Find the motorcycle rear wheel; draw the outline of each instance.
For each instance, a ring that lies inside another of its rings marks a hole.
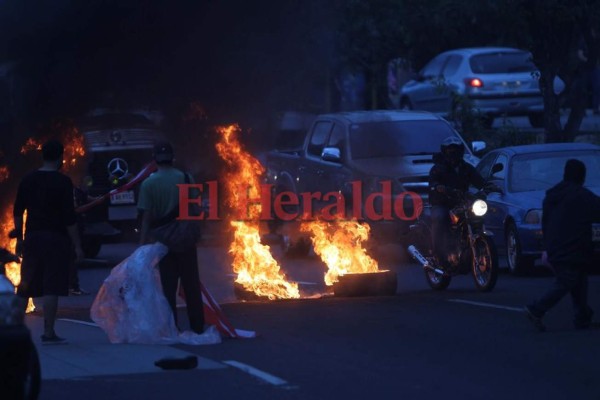
[[[472,259],[472,273],[477,289],[481,292],[488,292],[493,290],[497,282],[499,266],[497,252],[494,242],[488,236],[480,236],[475,239],[474,248],[474,253]]]
[[[433,254],[433,246],[431,238],[431,228],[426,224],[422,222],[419,227],[418,232],[413,239],[413,242],[417,244],[418,248],[428,260],[433,260],[436,265],[437,263]],[[426,280],[431,288],[438,291],[445,290],[449,285],[451,281],[451,276],[439,274],[431,270],[425,269],[424,271]]]
[[[433,271],[425,270],[425,276],[428,283],[432,289],[440,291],[446,289],[449,285],[451,281],[451,276],[439,274]]]

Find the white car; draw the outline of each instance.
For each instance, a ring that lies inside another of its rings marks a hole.
[[[494,118],[502,115],[513,116],[527,116],[533,127],[543,127],[543,101],[539,85],[539,71],[532,61],[532,55],[528,52],[520,49],[500,47],[482,47],[478,48],[466,48],[447,51],[436,56],[421,70],[416,78],[408,82],[401,88],[400,99],[400,107],[406,109],[423,110],[450,117],[453,107],[459,106],[460,97],[463,96],[470,100],[473,108],[485,116],[486,125],[491,126]],[[558,93],[564,88],[563,82],[557,79],[554,90]]]

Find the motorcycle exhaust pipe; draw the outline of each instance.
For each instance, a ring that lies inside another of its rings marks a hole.
[[[429,270],[433,271],[438,274],[442,275],[445,273],[441,269],[433,267],[429,262],[417,249],[414,245],[410,245],[408,248],[409,253],[413,256],[412,257],[422,264],[423,268]]]

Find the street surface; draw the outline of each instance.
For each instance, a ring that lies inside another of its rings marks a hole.
[[[163,399],[184,398],[221,399],[325,399],[329,398],[480,399],[600,399],[598,330],[577,331],[573,329],[570,299],[563,300],[545,319],[549,332],[537,333],[519,310],[524,304],[543,293],[553,278],[543,268],[527,277],[513,277],[503,272],[493,293],[476,293],[470,275],[455,278],[446,292],[435,292],[429,289],[420,267],[406,259],[400,246],[382,246],[375,251],[381,267],[396,271],[398,275],[398,294],[388,297],[338,298],[327,295],[311,299],[243,302],[237,301],[233,293],[233,278],[226,245],[211,243],[198,248],[201,276],[207,287],[222,305],[224,312],[236,328],[256,331],[260,335],[254,339],[226,339],[220,344],[208,346],[112,345],[99,328],[89,324],[89,307],[102,282],[113,266],[133,251],[135,244],[105,245],[98,259],[87,263],[80,275],[83,287],[93,292],[91,296],[62,298],[57,331],[69,339],[70,344],[61,346],[40,346],[41,320],[39,312],[26,317],[41,356],[43,379],[41,399]],[[281,258],[281,267],[290,279],[303,282],[301,287],[307,294],[327,293],[322,277],[326,267],[315,257],[296,259]],[[181,357],[191,353],[200,356],[198,369],[165,371],[154,366],[152,362],[163,357]],[[600,276],[592,275],[590,286],[590,305],[600,310]]]
[[[332,296],[323,283],[324,265],[313,255],[306,258],[283,258],[278,247],[273,245],[273,252],[290,280],[299,282],[304,299],[243,302],[236,299],[233,289],[234,277],[225,239],[208,240],[198,251],[201,278],[236,328],[257,331],[256,339],[224,339],[221,344],[208,346],[110,345],[105,333],[91,322],[89,309],[102,283],[114,267],[137,247],[132,243],[105,245],[97,259],[88,261],[80,273],[81,286],[93,293],[89,296],[61,298],[57,331],[71,342],[62,346],[42,346],[39,339],[43,322],[39,311],[25,317],[40,354],[43,378],[41,399],[164,399],[187,398],[218,399],[377,399],[381,398],[426,399],[600,399],[599,330],[577,331],[573,329],[571,301],[567,297],[545,317],[548,332],[537,333],[521,312],[523,305],[542,294],[552,282],[552,274],[541,267],[526,277],[512,277],[504,270],[493,293],[477,293],[469,275],[455,277],[447,291],[434,292],[427,285],[421,267],[410,260],[400,246],[380,246],[374,252],[381,269],[391,269],[398,274],[397,295],[388,297],[339,298]],[[199,355],[198,369],[166,371],[154,366],[154,361],[164,357],[183,357],[190,354]],[[590,277],[590,306],[600,312],[600,276],[596,273]],[[600,133],[600,117],[588,114],[580,130]],[[525,131],[543,131],[530,128],[527,118],[510,118],[514,126]],[[498,129],[505,122],[499,117],[493,124]],[[185,310],[180,308],[181,322],[186,322]]]

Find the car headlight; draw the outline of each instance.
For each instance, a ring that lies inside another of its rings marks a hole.
[[[487,203],[483,200],[479,199],[474,202],[472,206],[472,211],[474,215],[480,217],[486,214],[487,210]]]
[[[532,209],[527,212],[524,219],[524,223],[534,225],[541,224],[542,218],[542,210],[540,209]]]

